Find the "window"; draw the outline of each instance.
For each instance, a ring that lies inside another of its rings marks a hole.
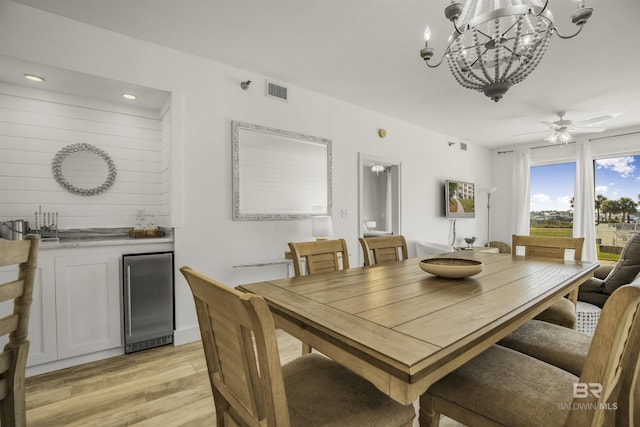
[[[537,236],[571,237],[573,232],[573,200],[576,164],[573,162],[531,167],[530,174],[530,235]]]
[[[595,200],[595,212],[594,225],[596,229],[596,241],[598,249],[598,260],[618,260],[620,251],[632,233],[640,231],[640,154],[620,157],[594,160]],[[572,162],[530,167],[530,227],[532,236],[544,236],[571,237],[573,224],[573,199],[576,165]]]
[[[640,155],[601,159],[594,161],[596,228],[596,242],[598,246],[598,259],[618,260],[622,248],[632,233],[640,231],[640,216],[638,212],[638,204],[640,200]]]

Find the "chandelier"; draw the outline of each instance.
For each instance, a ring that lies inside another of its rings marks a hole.
[[[424,35],[426,45],[419,53],[429,68],[437,67],[446,59],[457,82],[464,87],[482,92],[494,101],[498,102],[511,86],[522,81],[534,70],[541,60],[554,33],[564,40],[578,35],[594,10],[585,7],[584,0],[577,0],[579,8],[571,14],[571,21],[579,27],[573,35],[564,36],[558,33],[551,11],[547,8],[548,0],[468,0],[464,4],[451,0],[451,4],[444,9],[445,17],[453,23],[454,30],[448,40],[448,45],[443,57],[436,65],[429,62],[434,54],[434,49],[430,47],[431,31],[427,25]]]

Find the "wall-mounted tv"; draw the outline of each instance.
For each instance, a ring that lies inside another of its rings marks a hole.
[[[445,183],[445,212],[447,218],[475,218],[475,187],[473,183],[464,182],[455,180],[447,180]]]

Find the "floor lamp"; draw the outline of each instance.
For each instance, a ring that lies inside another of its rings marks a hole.
[[[487,219],[487,246],[491,240],[490,235],[490,204],[491,196],[497,189],[497,187],[492,187],[490,188],[484,188],[483,191],[487,193],[487,208],[488,212]]]

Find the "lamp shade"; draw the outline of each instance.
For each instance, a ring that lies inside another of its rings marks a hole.
[[[332,224],[332,220],[331,216],[314,216],[310,219],[312,219],[312,237],[327,237],[333,235]]]

